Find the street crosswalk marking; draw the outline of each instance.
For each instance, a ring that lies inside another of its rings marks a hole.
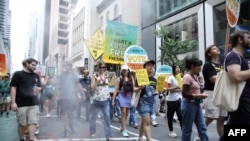
[[[92,139],[94,138],[86,138],[82,139],[78,138],[73,138],[75,139],[48,139],[38,140],[41,141],[106,141],[106,138],[98,138]],[[128,138],[112,138],[112,140],[117,141],[135,141],[139,138],[137,137],[130,137]]]

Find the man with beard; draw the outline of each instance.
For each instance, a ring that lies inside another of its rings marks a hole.
[[[36,68],[38,62],[34,59],[33,58],[29,58],[24,61],[23,60],[24,70],[15,72],[10,83],[11,105],[12,110],[16,111],[17,113],[18,130],[18,134],[20,139],[20,141],[25,141],[24,136],[25,126],[28,125],[29,136],[29,140],[32,141],[34,140],[36,125],[38,124],[39,116],[39,109],[38,105],[39,103],[38,96],[39,92],[41,89],[41,83],[39,77],[34,71]]]
[[[236,82],[240,83],[238,82],[246,81],[246,84],[242,92],[239,103],[239,106],[237,110],[229,113],[229,119],[227,125],[250,125],[250,75],[250,71],[247,60],[243,56],[246,49],[248,49],[250,45],[250,33],[246,31],[236,31],[230,35],[230,42],[232,46],[232,51],[228,53],[225,59],[225,68],[228,72],[229,77]]]

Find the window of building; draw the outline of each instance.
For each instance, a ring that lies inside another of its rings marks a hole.
[[[60,0],[60,5],[62,5],[66,7],[68,7],[69,3],[69,2],[62,0]]]
[[[114,8],[114,17],[116,18],[117,17],[119,13],[117,12],[119,12],[118,9],[118,5],[116,4]]]
[[[100,19],[100,26],[103,26],[103,16],[101,16]]]
[[[106,16],[106,20],[109,20],[110,18],[110,13],[111,12],[107,11]]]
[[[68,43],[68,40],[66,39],[58,39],[58,44],[63,44],[64,45]]]
[[[63,23],[59,23],[58,26],[60,29],[67,29],[68,27],[68,25]]]
[[[59,13],[68,14],[68,9],[67,9],[60,7],[59,9]]]
[[[60,15],[60,19],[58,20],[65,22],[69,21],[68,20],[68,17],[66,16],[64,16]]]
[[[158,13],[157,15],[158,19],[173,13],[186,7],[187,6],[192,4],[198,1],[201,1],[199,0],[157,0],[157,13]]]

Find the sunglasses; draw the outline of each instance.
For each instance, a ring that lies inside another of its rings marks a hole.
[[[98,67],[101,69],[105,69],[107,67]]]

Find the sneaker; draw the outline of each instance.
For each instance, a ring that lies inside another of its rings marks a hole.
[[[137,129],[139,128],[139,124],[138,123],[134,123],[133,126],[136,130]]]
[[[170,137],[176,138],[177,136],[177,135],[174,131],[170,131],[169,134]]]
[[[36,127],[35,134],[36,135],[40,134],[39,133],[39,127]]]
[[[68,137],[68,133],[69,134],[67,129],[65,129],[64,132],[64,137]]]
[[[198,136],[196,136],[193,141],[200,141],[200,137]]]
[[[122,136],[127,137],[129,136],[127,130],[125,129],[123,130],[122,131]]]
[[[49,114],[47,114],[46,117],[48,118],[52,115]]]
[[[153,121],[151,122],[152,126],[157,127],[158,125],[159,124],[155,121]]]
[[[96,138],[96,134],[91,134],[90,137],[92,138]]]
[[[139,137],[136,141],[144,141],[144,138],[143,137]]]

